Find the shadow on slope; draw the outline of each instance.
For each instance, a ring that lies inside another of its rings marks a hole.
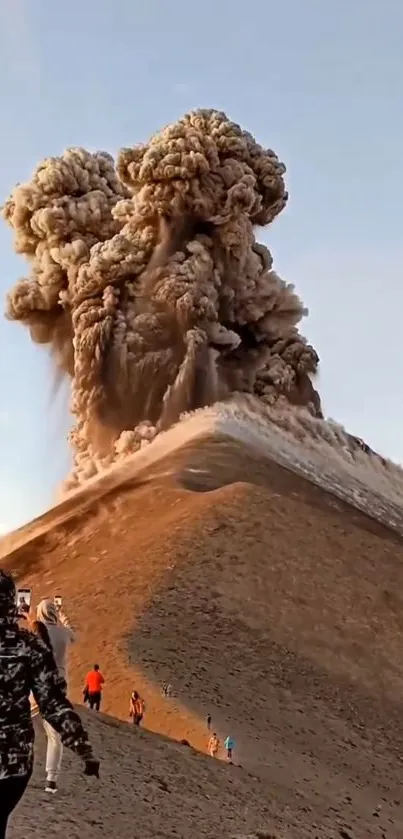
[[[116,836],[120,839],[154,839],[172,837],[218,837],[228,837],[236,831],[249,831],[272,826],[274,818],[278,825],[282,824],[281,808],[275,805],[264,782],[245,773],[242,769],[215,762],[191,749],[147,732],[137,731],[125,724],[102,715],[97,720],[82,712],[83,720],[90,733],[91,740],[102,761],[100,782],[83,777],[80,762],[66,750],[63,761],[63,770],[57,799],[50,797],[43,790],[44,766],[44,740],[41,723],[36,724],[37,743],[34,775],[27,792],[13,819],[8,836],[12,839],[28,836],[32,839],[56,839],[61,835],[71,839],[82,839],[83,835],[95,839]]]

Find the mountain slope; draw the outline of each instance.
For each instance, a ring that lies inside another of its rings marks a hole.
[[[255,804],[245,818],[235,817],[234,831],[253,830],[273,819],[290,839],[314,835],[332,837],[345,825],[355,837],[398,836],[403,827],[400,797],[403,669],[401,655],[403,624],[402,599],[403,555],[401,535],[264,457],[246,443],[216,432],[171,451],[97,497],[95,488],[73,501],[64,520],[56,510],[47,522],[9,555],[8,562],[23,582],[31,585],[37,598],[60,591],[81,636],[71,658],[71,692],[80,701],[83,674],[97,658],[107,676],[104,711],[126,720],[130,690],[137,686],[147,701],[146,727],[177,740],[185,738],[199,751],[206,750],[205,714],[210,711],[221,738],[230,732],[237,741],[236,760],[242,763],[242,783]],[[168,835],[165,798],[155,812],[146,808],[143,835]],[[221,835],[201,807],[190,835],[228,836],[227,826]],[[228,774],[219,775],[208,809],[218,808],[228,792]],[[220,771],[205,758],[195,757],[195,773]],[[176,695],[172,700],[161,696],[161,681],[171,681]],[[143,772],[128,744],[125,760],[133,760],[133,772]],[[109,752],[120,762],[120,746],[112,738]],[[130,835],[115,817],[121,837]],[[375,805],[382,804],[380,815],[373,815]],[[68,804],[62,796],[58,810]]]
[[[273,824],[273,817],[281,823],[281,809],[265,799],[265,783],[259,779],[252,778],[242,770],[197,754],[192,749],[142,731],[138,732],[107,716],[93,722],[88,712],[83,712],[83,717],[97,751],[102,756],[102,776],[100,782],[83,777],[78,761],[67,753],[64,758],[63,787],[57,797],[50,797],[44,791],[40,765],[44,760],[44,740],[40,722],[37,726],[37,752],[36,771],[27,792],[12,821],[8,836],[12,839],[21,839],[26,836],[74,839],[87,835],[94,839],[116,836],[120,839],[166,839],[170,837],[218,837],[232,835],[233,831],[266,828]]]

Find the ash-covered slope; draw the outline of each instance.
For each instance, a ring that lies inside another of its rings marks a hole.
[[[77,509],[87,508],[95,500],[135,480],[141,475],[141,481],[147,481],[150,470],[157,469],[161,460],[190,442],[219,435],[249,445],[259,456],[274,461],[319,486],[403,535],[403,469],[375,453],[360,439],[349,434],[338,424],[313,417],[304,409],[284,410],[262,406],[259,400],[244,395],[186,415],[168,431],[162,433],[136,453],[118,458],[116,463],[85,482],[83,486],[63,493],[63,500],[43,515],[0,540],[0,559],[14,549],[75,515]],[[228,482],[232,481],[239,471],[233,459],[228,470]],[[211,489],[217,485],[214,476],[208,484]]]
[[[148,457],[145,469],[113,485],[101,495],[81,493],[71,499],[69,517],[43,529],[9,556],[8,563],[38,596],[62,590],[81,637],[72,659],[72,695],[80,701],[83,672],[97,658],[107,674],[104,711],[126,720],[128,691],[137,686],[147,700],[146,727],[180,741],[184,737],[201,752],[206,748],[205,714],[210,710],[220,735],[234,734],[245,790],[250,792],[251,808],[236,816],[229,835],[277,824],[279,838],[300,839],[316,830],[326,839],[333,839],[340,827],[356,837],[400,836],[403,825],[399,802],[403,729],[402,607],[403,543],[400,535],[280,466],[243,441],[210,433],[150,463],[153,446],[162,446],[162,437],[135,458]],[[214,776],[215,792],[207,791],[207,810],[202,793],[205,764],[194,763],[192,770],[199,779],[194,802],[194,837],[228,835],[224,811],[221,834],[214,826],[220,799],[236,789],[231,775]],[[174,835],[180,817],[170,818],[171,799],[169,793],[145,807],[144,835]],[[105,792],[113,790],[111,804],[119,830],[120,792],[106,771]],[[128,745],[134,773],[143,778],[143,759]],[[173,683],[176,698],[166,700],[159,689],[163,680]],[[120,740],[110,746],[117,765],[123,753]],[[82,830],[93,830],[82,802]],[[31,800],[40,801],[40,791],[32,791]],[[58,809],[68,814],[62,795]],[[373,815],[376,804],[382,804],[379,817]]]
[[[168,837],[230,839],[234,832],[273,828],[277,807],[266,798],[267,788],[264,782],[235,767],[228,767],[222,762],[211,763],[210,759],[172,741],[142,731],[138,732],[111,717],[103,717],[95,721],[84,711],[83,717],[97,752],[102,756],[102,776],[100,783],[90,782],[81,776],[79,763],[66,752],[64,759],[63,786],[56,800],[43,792],[41,765],[45,759],[42,726],[37,724],[37,759],[34,775],[27,793],[15,814],[7,836],[12,839],[28,836],[39,839],[45,835],[50,839],[80,839],[84,835],[96,839],[115,836],[121,839],[168,839]],[[278,813],[279,827],[283,821]]]

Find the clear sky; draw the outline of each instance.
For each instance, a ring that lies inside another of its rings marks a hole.
[[[288,167],[289,206],[264,235],[280,275],[295,284],[310,312],[302,328],[321,356],[319,387],[327,415],[337,419],[383,454],[403,462],[403,403],[401,391],[403,283],[402,276],[403,110],[403,5],[397,0],[295,0],[242,2],[238,0],[77,0],[0,0],[0,108],[2,119],[0,138],[0,201],[4,200],[16,182],[26,180],[42,157],[60,154],[65,147],[78,145],[111,151],[147,139],[154,131],[195,107],[217,107],[251,131],[261,143],[272,147]],[[43,511],[53,500],[56,487],[70,465],[65,437],[69,424],[66,389],[52,402],[52,372],[45,349],[33,346],[23,326],[0,320],[0,530],[7,531]],[[1,303],[7,290],[27,268],[13,253],[11,232],[0,223]]]

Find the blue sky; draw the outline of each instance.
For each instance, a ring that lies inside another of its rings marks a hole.
[[[403,462],[403,404],[400,381],[403,296],[402,187],[403,6],[396,0],[294,0],[241,2],[237,0],[169,0],[69,0],[68,5],[48,0],[0,0],[0,107],[3,121],[0,136],[0,201],[4,200],[16,182],[26,180],[42,157],[61,153],[66,146],[78,145],[115,152],[121,147],[145,140],[156,130],[194,107],[219,107],[251,131],[261,143],[273,147],[288,168],[289,206],[263,237],[273,251],[277,271],[295,284],[310,312],[302,328],[322,357],[319,385],[326,412],[389,457]],[[69,425],[66,388],[52,402],[52,371],[45,349],[33,346],[22,326],[0,319],[0,530],[9,530],[36,515],[52,503],[57,485],[70,466],[65,438]],[[2,222],[0,226],[0,299],[27,267],[13,254],[11,233]]]

